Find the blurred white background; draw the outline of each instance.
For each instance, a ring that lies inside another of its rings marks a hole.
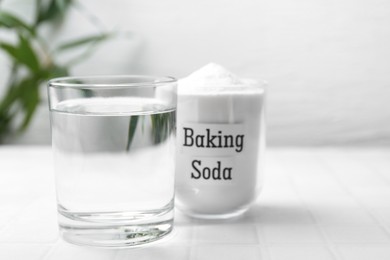
[[[209,62],[219,63],[238,75],[244,77],[261,78],[268,81],[267,139],[270,146],[300,146],[333,145],[376,146],[390,145],[390,0],[301,0],[297,1],[281,0],[206,0],[190,1],[168,0],[163,1],[147,0],[117,0],[105,1],[81,0],[81,4],[89,13],[99,17],[101,25],[105,29],[131,32],[132,37],[114,39],[102,45],[94,55],[72,71],[72,75],[123,74],[153,74],[183,77]],[[73,8],[67,23],[59,30],[46,32],[53,38],[53,42],[95,32],[97,28],[86,21],[85,14]],[[50,144],[50,133],[47,106],[43,104],[26,134],[12,143]],[[2,7],[25,14],[34,1],[18,0],[3,0]],[[8,65],[5,58],[0,56],[0,94],[7,76]]]

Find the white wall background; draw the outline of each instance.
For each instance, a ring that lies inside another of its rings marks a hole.
[[[133,37],[115,39],[101,47],[92,58],[73,69],[73,74],[156,74],[182,77],[211,61],[219,63],[241,76],[267,79],[269,83],[268,94],[268,145],[390,145],[390,1],[386,0],[220,0],[200,0],[194,1],[166,0],[162,1],[148,0],[118,0],[104,1],[82,0],[82,6],[98,17],[107,30],[130,31]],[[85,18],[86,14],[73,9],[68,23],[60,31],[50,31],[54,42],[97,30]],[[49,134],[46,107],[43,107],[28,135],[18,141],[30,143],[49,142]],[[4,6],[20,12],[28,9],[32,1],[6,0]]]

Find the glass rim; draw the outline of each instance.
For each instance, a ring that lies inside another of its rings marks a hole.
[[[119,88],[133,88],[162,85],[172,83],[176,83],[177,79],[173,77],[169,76],[140,75],[94,75],[90,76],[70,76],[54,78],[47,82],[48,87],[61,88],[79,88],[83,89],[104,88],[108,88],[112,89]],[[91,82],[80,83],[76,81],[89,80]],[[110,83],[109,81],[110,79],[114,81],[116,80],[117,82]],[[133,82],[138,78],[139,82]]]

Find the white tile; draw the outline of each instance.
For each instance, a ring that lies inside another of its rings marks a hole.
[[[118,250],[111,249],[107,249],[88,247],[78,246],[70,244],[61,240],[55,246],[50,252],[47,256],[45,260],[79,260],[77,259],[84,260],[114,260],[117,254]]]
[[[45,243],[55,243],[58,238],[58,233],[56,209],[55,204],[51,200],[41,199],[43,200],[38,200],[33,203],[11,221],[9,223],[2,231],[2,235],[0,237],[0,242],[22,242]]]
[[[194,244],[220,243],[241,244],[258,244],[258,238],[256,229],[255,225],[243,224],[231,223],[227,223],[219,224],[194,224]]]
[[[173,246],[165,244],[160,244],[156,245],[151,245],[146,247],[140,248],[128,249],[120,250],[114,260],[125,260],[132,259],[153,260],[157,259],[162,260],[172,260],[176,259],[185,260],[189,259],[190,252],[190,248],[185,246]],[[90,258],[94,260],[96,259]]]
[[[256,246],[246,245],[224,245],[214,245],[196,246],[191,249],[191,260],[214,260],[218,259],[229,260],[236,260],[240,259],[251,260],[256,260],[265,259],[262,257],[260,247]]]
[[[299,243],[324,243],[324,240],[321,234],[315,226],[298,225],[294,226],[265,226],[261,227],[259,232],[263,232],[266,242],[271,243],[292,243],[290,244]]]
[[[387,158],[382,158],[379,160],[374,161],[370,161],[369,164],[373,169],[376,173],[378,173],[387,183],[388,185],[390,182],[390,162],[388,158],[388,157],[390,157],[388,154],[387,157]]]
[[[331,193],[327,193],[329,194],[324,194],[320,196],[314,196],[303,194],[301,197],[309,209],[313,208],[315,209],[319,209],[324,208],[326,211],[330,208],[360,208],[360,205],[358,201],[351,196],[347,195],[340,196],[336,196]],[[317,189],[321,189],[320,187]]]
[[[34,189],[38,181],[31,178],[31,176],[24,176],[30,174],[35,174],[25,170],[26,174],[22,174],[21,172],[11,171],[4,174],[2,167],[1,170],[0,192],[1,190],[0,203],[5,204],[11,202],[31,202],[31,200],[37,197],[40,193],[39,189]],[[38,178],[42,176],[38,174],[36,177]]]
[[[375,226],[376,222],[364,209],[360,208],[330,207],[332,206],[323,207],[325,206],[319,206],[311,209],[315,218],[319,224],[324,225],[335,225],[352,226],[371,225]]]
[[[346,192],[343,188],[337,181],[328,171],[323,168],[320,163],[311,169],[306,168],[306,174],[302,173],[296,174],[291,176],[293,186],[299,191],[299,195],[307,195],[319,197],[328,196],[345,196]]]
[[[375,188],[371,186],[366,186],[368,187],[363,187],[359,188],[351,189],[352,194],[353,193],[355,198],[363,205],[367,208],[370,208],[385,207],[390,205],[390,186],[389,186],[385,188],[381,187],[382,188]]]
[[[372,211],[378,219],[386,225],[389,230],[390,228],[390,207],[377,207],[379,208],[375,208],[371,209],[371,213]]]
[[[389,244],[385,245],[372,245],[362,244],[358,244],[356,245],[350,245],[340,246],[339,245],[338,250],[342,256],[342,260],[389,260],[390,258],[390,246]]]
[[[168,236],[164,238],[164,242],[172,244],[191,244],[191,242],[193,238],[193,228],[192,226],[188,226],[178,225],[175,224],[173,231]]]
[[[26,207],[25,204],[26,203],[17,203],[17,201],[14,205],[14,203],[1,203],[0,206],[0,229],[3,228],[10,222],[14,219],[15,219],[22,209]],[[0,232],[0,236],[2,236],[2,232]]]
[[[312,187],[297,187],[297,189],[301,198],[309,197],[310,198],[320,199],[333,198],[349,197],[348,193],[347,193],[343,190],[340,188],[332,186],[327,186],[320,183],[316,184],[309,182],[305,185]]]
[[[255,223],[263,225],[306,225],[304,224],[310,225],[314,223],[311,215],[309,211],[301,207],[294,206],[288,205],[267,205],[260,207],[256,208],[252,213]]]
[[[21,244],[0,244],[0,259],[5,260],[38,260],[42,259],[46,255],[50,248],[50,246],[46,245],[41,245]]]
[[[372,226],[366,227],[328,227],[323,227],[325,233],[330,240],[336,243],[365,243],[386,242],[390,243],[390,235],[385,232],[382,228]]]
[[[316,164],[311,167],[305,166],[304,172],[300,172],[299,174],[295,174],[290,176],[293,186],[299,189],[300,193],[304,192],[316,194],[333,194],[342,195],[346,192],[343,189],[334,177],[332,177],[328,170],[324,169],[321,164]],[[321,187],[321,189],[317,188]]]
[[[318,246],[313,247],[309,246],[271,246],[269,249],[272,260],[333,260],[335,259],[330,251],[326,247]]]
[[[380,176],[376,174],[370,166],[363,162],[358,161],[354,159],[349,158],[345,158],[342,160],[338,161],[326,159],[327,164],[337,178],[344,186],[348,188],[365,187],[369,186],[378,188],[387,186],[387,185]]]
[[[300,198],[293,188],[290,186],[272,186],[269,184],[265,184],[265,186],[263,190],[259,195],[257,199],[257,203],[263,204],[280,205],[296,205],[301,206],[302,202]]]

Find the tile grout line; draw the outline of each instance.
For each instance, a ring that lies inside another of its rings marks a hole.
[[[195,255],[194,254],[194,248],[196,247],[195,242],[195,226],[191,225],[191,233],[190,242],[188,246],[189,246],[189,249],[187,259],[189,260],[194,259]]]
[[[295,193],[297,194],[300,201],[304,206],[306,211],[310,216],[314,224],[314,225],[321,235],[324,241],[327,248],[331,254],[334,259],[339,260],[343,260],[343,258],[339,253],[334,244],[331,240],[327,235],[323,228],[317,220],[315,216],[309,209],[309,207],[307,203],[303,200],[302,196],[291,177],[287,174],[287,179]],[[317,152],[315,157],[319,162],[320,158],[318,158],[318,154]]]
[[[25,209],[27,209],[36,201],[38,197],[35,197],[27,201],[22,207],[5,222],[3,226],[0,227],[0,232],[2,232],[11,224],[16,221],[23,211],[25,211]]]
[[[261,256],[264,256],[266,260],[267,259],[273,259],[269,248],[269,244],[266,241],[266,239],[264,235],[264,232],[262,232],[262,228],[259,223],[258,225],[255,225],[256,233],[257,233],[258,243],[260,251]]]
[[[271,252],[270,247],[272,244],[268,243],[264,232],[261,223],[255,224],[255,220],[253,215],[251,217],[253,221],[252,223],[256,225],[255,226],[257,236],[259,245],[260,253],[262,257],[263,255],[265,259],[269,259],[270,260],[274,259]],[[265,172],[263,176],[263,181],[267,178],[266,175],[268,171],[267,164],[269,167],[268,159],[269,161],[269,152],[266,152],[265,160],[264,164],[263,169]],[[263,185],[262,190],[258,196],[261,196],[262,191],[263,192],[264,187]],[[274,159],[275,161],[275,156],[277,159],[277,155],[273,154]]]
[[[373,164],[369,162],[367,165],[367,168],[371,170],[376,173],[377,176],[379,176],[379,178],[383,180],[389,187],[390,185],[390,178],[389,178],[383,174],[378,169],[375,165],[376,164]]]
[[[385,175],[379,170],[378,171],[378,167],[370,161],[366,164],[367,168],[368,169],[369,169],[376,174],[379,178],[380,179],[390,187],[390,177],[389,177]],[[377,218],[375,214],[369,214],[372,215],[374,219],[380,223],[382,228],[384,229],[386,234],[389,234],[387,235],[390,239],[390,226],[388,227],[386,223],[385,224],[382,218],[382,217]],[[353,197],[354,199],[356,198],[354,197]],[[371,213],[371,212],[372,211],[368,212]]]
[[[44,260],[48,260],[51,255],[56,248],[57,248],[60,241],[60,239],[58,236],[57,239],[55,243],[49,248],[45,254],[41,259]]]
[[[330,173],[329,172],[330,175],[343,189],[359,206],[363,211],[363,212],[367,213],[374,222],[381,228],[389,239],[390,239],[390,231],[385,227],[387,226],[370,211],[354,194],[350,190],[338,176],[337,176],[335,167],[332,166],[327,163],[326,159],[322,158],[321,162],[324,167],[328,169]],[[389,245],[389,243],[382,242],[384,243],[374,243],[377,245],[382,244]],[[360,244],[366,244],[364,243],[357,243]]]
[[[377,218],[366,205],[360,201],[338,177],[335,173],[335,169],[324,161],[320,161],[323,163],[324,167],[327,167],[331,173],[330,174],[336,181],[346,192],[360,207],[365,212],[372,218],[381,229],[385,231],[385,233],[390,240],[390,228],[386,228],[386,224],[383,223],[381,218]]]

